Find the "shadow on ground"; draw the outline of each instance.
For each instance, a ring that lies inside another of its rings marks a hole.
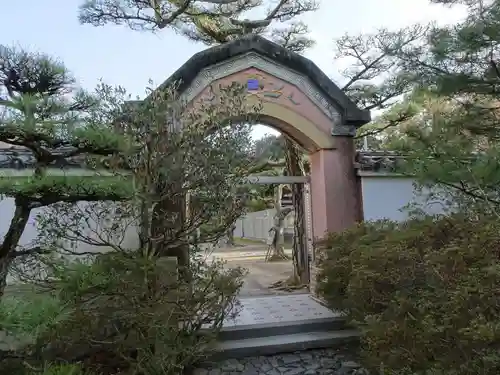
[[[227,267],[241,267],[246,268],[249,272],[245,279],[244,285],[240,293],[241,297],[250,296],[281,295],[295,293],[303,293],[307,291],[306,289],[300,289],[292,292],[288,291],[283,291],[269,288],[271,285],[279,281],[285,280],[292,276],[293,272],[293,265],[291,260],[266,262],[265,257],[268,247],[264,244],[249,244],[247,245],[241,245],[234,247],[229,247],[217,248],[211,253],[211,257],[223,259],[227,262]],[[291,256],[291,250],[286,252]]]

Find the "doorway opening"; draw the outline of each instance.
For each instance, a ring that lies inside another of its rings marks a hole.
[[[247,177],[238,193],[245,206],[244,214],[236,220],[224,238],[210,248],[210,257],[224,260],[228,267],[242,267],[249,270],[240,296],[258,296],[308,292],[311,278],[310,264],[314,259],[310,179],[307,153],[291,140],[271,129],[258,124],[253,131],[254,144],[252,152],[258,160],[269,162],[268,166]],[[298,168],[290,168],[290,163],[301,164]],[[295,171],[296,175],[290,175],[290,171]],[[263,135],[264,130],[268,131]]]

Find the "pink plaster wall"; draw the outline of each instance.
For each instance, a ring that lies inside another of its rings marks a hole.
[[[328,232],[339,232],[351,227],[357,222],[361,220],[362,211],[360,199],[359,185],[353,165],[354,153],[354,145],[351,137],[335,137],[336,149],[328,150],[320,150],[310,155],[311,165],[311,184],[313,228],[314,238],[322,238]]]
[[[267,73],[255,68],[250,68],[212,82],[212,87],[227,86],[234,82],[238,82],[246,86],[247,79],[256,78],[263,87],[257,91],[249,91],[249,95],[256,95],[263,101],[272,102],[278,104],[291,110],[315,124],[321,129],[329,135],[331,127],[331,120],[297,87],[289,83]],[[197,101],[204,97],[210,96],[210,87],[206,87],[193,101]],[[264,94],[274,94],[279,97],[269,97]]]
[[[352,138],[338,136],[334,138],[335,149],[322,149],[310,154],[311,168],[311,190],[313,234],[315,238],[322,238],[328,232],[338,232],[353,226],[356,222],[362,220],[362,207],[360,185],[357,179],[354,167],[354,143]],[[246,85],[248,79],[257,78],[263,87],[256,91],[250,91],[249,95],[257,95],[261,100],[275,103],[287,108],[306,118],[329,136],[331,127],[331,120],[298,88],[278,78],[254,68],[251,68],[216,81],[211,84],[214,89],[220,85],[225,86],[235,82],[240,82]],[[194,103],[212,95],[209,86],[193,100]],[[291,136],[285,127],[280,128],[279,123],[273,125]],[[269,97],[264,94],[275,93],[277,97]]]

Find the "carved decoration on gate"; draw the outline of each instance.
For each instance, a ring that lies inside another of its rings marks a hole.
[[[254,95],[260,98],[273,99],[278,99],[284,95],[286,95],[286,99],[294,105],[300,105],[300,102],[294,100],[294,89],[287,88],[284,84],[274,81],[263,75],[256,73],[251,74],[247,74],[247,89],[250,95]]]
[[[214,82],[224,78],[246,70],[254,68],[266,73],[292,85],[303,93],[334,123],[341,121],[341,116],[338,110],[331,105],[324,96],[307,77],[277,63],[255,53],[251,52],[208,67],[204,69],[199,73],[191,84],[182,94],[183,99],[188,102],[202,93],[203,90]],[[295,100],[293,92],[281,93],[280,97],[286,94],[289,101],[295,105],[300,105],[301,103]],[[274,90],[273,95],[277,95],[279,91],[279,86],[271,89],[268,95]],[[251,87],[255,87],[255,79],[250,83]],[[248,81],[243,83],[248,85]],[[265,98],[272,98],[268,96]]]

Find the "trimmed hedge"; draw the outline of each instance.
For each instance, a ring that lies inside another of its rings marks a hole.
[[[335,309],[345,310],[349,315],[349,320],[363,332],[361,352],[365,366],[384,374],[469,375],[499,375],[500,369],[500,219],[496,217],[469,218],[463,214],[445,218],[430,217],[398,224],[389,221],[364,223],[349,231],[330,235],[323,245],[317,278],[317,292]]]

